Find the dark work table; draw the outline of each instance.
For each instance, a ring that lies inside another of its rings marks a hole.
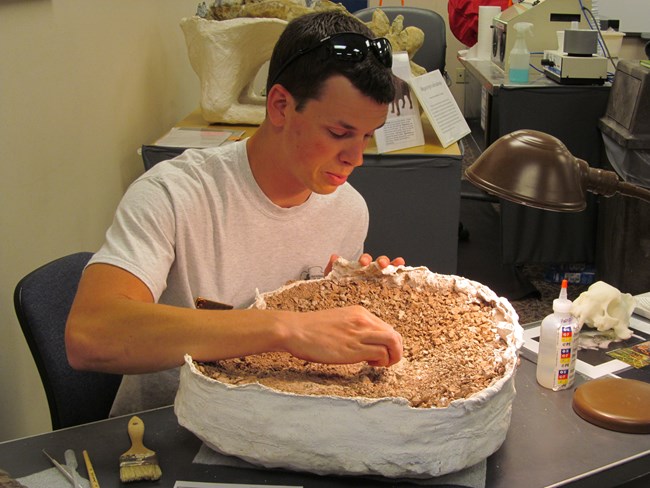
[[[554,392],[542,388],[535,381],[535,363],[522,356],[516,375],[516,393],[511,423],[505,442],[498,451],[488,458],[486,486],[507,488],[555,486],[594,487],[600,488],[616,486],[650,472],[650,434],[626,434],[607,430],[588,423],[573,412],[571,405],[573,390]],[[144,445],[157,452],[163,476],[158,482],[141,481],[132,486],[172,488],[176,480],[249,484],[303,486],[307,488],[337,487],[423,486],[410,483],[398,483],[388,479],[324,476],[273,469],[249,469],[211,465],[191,464],[201,445],[200,440],[178,424],[172,406],[139,413],[145,425]],[[62,462],[65,449],[74,449],[80,462],[79,473],[87,478],[81,453],[85,448],[90,454],[101,488],[123,487],[119,479],[119,456],[131,446],[126,430],[130,415],[11,441],[0,443],[0,467],[17,479],[52,467],[42,453],[43,449]],[[584,382],[585,378],[579,377],[576,383]]]

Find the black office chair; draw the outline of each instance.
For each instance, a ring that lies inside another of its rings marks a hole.
[[[53,430],[107,418],[121,380],[121,375],[76,371],[71,368],[67,360],[64,341],[65,325],[78,285],[83,270],[93,253],[88,252],[81,252],[57,259],[29,273],[17,284],[14,294],[14,304],[17,317],[32,354],[41,378],[48,402]]]
[[[446,77],[445,67],[446,63],[446,24],[444,18],[436,12],[427,9],[412,7],[385,7],[370,7],[354,12],[354,16],[365,22],[371,21],[374,10],[378,8],[384,12],[392,24],[397,15],[402,15],[404,19],[404,26],[412,26],[420,28],[424,33],[424,44],[414,55],[412,61],[424,68],[429,72],[438,69]]]

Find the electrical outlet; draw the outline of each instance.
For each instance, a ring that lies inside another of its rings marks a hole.
[[[467,83],[466,78],[466,73],[465,68],[457,68],[456,73],[456,84],[465,84]]]

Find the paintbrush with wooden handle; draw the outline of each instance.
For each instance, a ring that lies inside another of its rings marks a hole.
[[[138,416],[133,416],[128,423],[128,433],[132,444],[131,448],[121,455],[119,459],[120,463],[120,480],[123,482],[130,482],[140,480],[150,480],[154,481],[160,479],[162,475],[161,470],[158,464],[156,453],[143,445],[144,427],[143,421]]]

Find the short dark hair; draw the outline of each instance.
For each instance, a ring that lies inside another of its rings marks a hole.
[[[324,49],[318,49],[297,58],[292,62],[277,76],[282,65],[300,50],[316,45],[321,39],[334,34],[345,32],[356,32],[371,38],[375,37],[371,30],[360,20],[346,12],[339,10],[328,11],[305,14],[289,22],[276,44],[270,62],[266,89],[268,94],[273,84],[279,83],[285,87],[297,101],[297,109],[301,110],[309,99],[317,99],[320,95],[324,82],[334,75],[341,75],[348,79],[359,91],[379,103],[388,104],[394,99],[394,91],[393,76],[391,70],[383,65],[371,52],[360,62],[341,61],[329,56],[323,56]]]

